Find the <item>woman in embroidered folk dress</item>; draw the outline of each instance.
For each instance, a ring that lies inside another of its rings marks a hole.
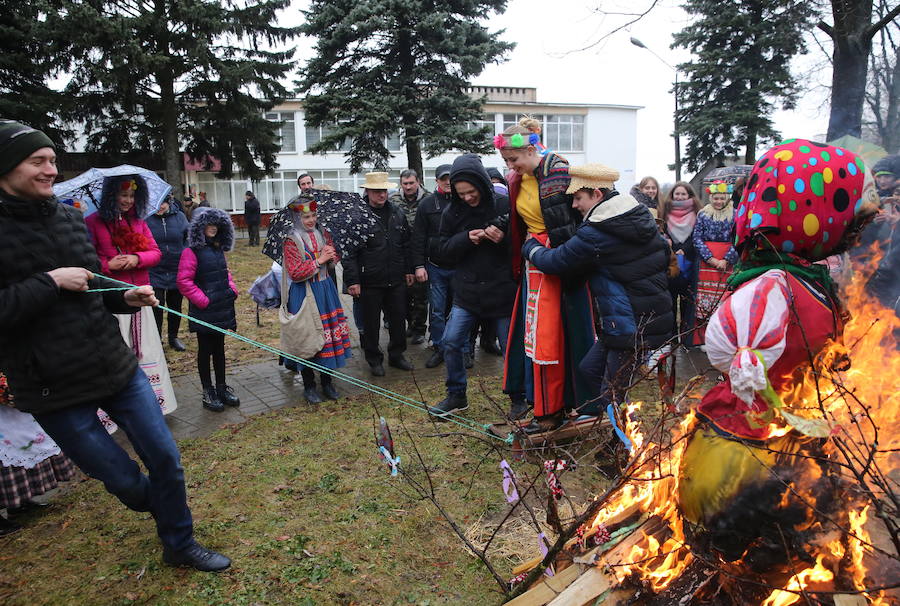
[[[572,196],[565,193],[570,183],[567,161],[551,151],[542,154],[538,149],[539,137],[523,126],[515,125],[494,138],[494,143],[510,170],[509,187],[510,208],[509,227],[514,278],[521,282],[513,311],[504,370],[504,391],[512,396],[524,392],[526,400],[534,404],[534,420],[523,429],[530,434],[558,427],[565,419],[566,414],[591,399],[590,390],[576,368],[595,341],[589,291],[584,280],[570,282],[557,276],[545,275],[529,263],[523,263],[521,249],[526,237],[533,237],[549,247],[559,246],[571,237],[582,220],[572,206]]]
[[[666,236],[678,261],[679,274],[669,280],[669,287],[678,324],[675,331],[681,343],[687,346],[693,345],[693,331],[695,323],[695,299],[697,275],[697,252],[693,242],[692,235],[700,205],[693,188],[686,182],[677,182],[672,188],[659,206],[659,216],[662,221]]]
[[[853,152],[833,146],[792,138],[768,151],[755,165],[735,215],[736,246],[741,260],[729,282],[735,290],[726,296],[710,318],[706,331],[707,356],[726,377],[705,395],[695,411],[697,419],[681,460],[677,496],[681,512],[704,534],[703,541],[726,560],[769,562],[778,554],[802,553],[811,537],[793,532],[793,521],[784,526],[785,513],[795,520],[803,519],[811,501],[825,508],[841,499],[820,492],[836,484],[816,481],[827,473],[827,458],[823,452],[829,428],[815,424],[817,419],[801,419],[817,407],[809,407],[803,415],[791,410],[781,398],[794,390],[799,370],[813,363],[817,376],[829,362],[817,356],[829,339],[841,340],[844,312],[828,268],[815,262],[856,244],[860,232],[880,205],[874,191],[864,187],[864,165]],[[814,497],[796,497],[815,487]]]
[[[160,262],[162,255],[144,218],[148,200],[148,190],[144,180],[139,174],[104,178],[99,208],[95,213],[87,217],[85,221],[99,258],[104,275],[137,286],[150,285],[149,269]],[[177,405],[152,307],[143,307],[135,313],[117,315],[124,341],[133,349],[141,367],[150,381],[164,414],[174,411]]]
[[[301,195],[293,201],[290,207],[295,226],[290,236],[284,243],[284,272],[291,281],[288,297],[288,312],[297,314],[305,298],[307,281],[315,299],[324,330],[324,345],[321,351],[310,360],[316,364],[329,369],[342,368],[351,356],[350,348],[349,329],[335,284],[328,273],[340,259],[336,251],[330,234],[317,226],[316,202],[312,197]],[[334,400],[339,397],[330,375],[320,371],[322,390],[321,395],[316,388],[314,369],[301,364],[299,369],[304,383],[304,396],[310,404],[322,403],[323,397]]]
[[[694,343],[704,348],[705,325],[726,291],[727,280],[739,258],[733,246],[734,209],[731,198],[732,186],[722,181],[716,181],[707,186],[710,202],[700,210],[693,232],[693,243],[698,255],[700,264],[698,275],[696,294],[696,328],[694,334]]]

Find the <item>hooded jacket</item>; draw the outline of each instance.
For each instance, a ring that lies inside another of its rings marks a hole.
[[[117,321],[111,313],[133,313],[138,309],[125,304],[123,291],[96,293],[78,293],[59,289],[47,272],[60,267],[83,267],[94,272],[100,272],[100,264],[80,212],[51,198],[44,201],[27,201],[16,199],[0,191],[0,365],[7,377],[16,408],[25,412],[44,413],[110,397],[122,390],[133,377],[137,368],[137,359],[122,339]],[[109,287],[107,281],[91,280],[91,288]]]
[[[412,228],[411,245],[411,255],[414,268],[425,267],[426,261],[430,262],[441,267],[450,268],[448,264],[439,257],[440,241],[440,224],[443,211],[449,205],[451,194],[437,190],[420,201]]]
[[[147,225],[162,255],[160,262],[149,269],[150,283],[155,288],[169,290],[176,289],[177,270],[181,254],[186,246],[189,223],[185,215],[176,204],[170,204],[168,212],[163,215],[153,214],[146,219]]]
[[[523,245],[522,254],[542,271],[551,274],[589,272],[589,285],[600,310],[602,329],[601,339],[608,348],[627,349],[636,347],[657,348],[671,337],[674,319],[667,281],[669,258],[668,246],[659,233],[649,209],[633,198],[614,192],[591,210],[573,237],[560,247],[549,249],[532,238]]]
[[[450,176],[451,182],[451,200],[441,217],[439,257],[455,269],[452,280],[453,303],[483,318],[508,317],[511,312],[517,288],[511,269],[510,238],[508,231],[509,198],[495,194],[492,184],[478,156],[474,154],[464,154],[453,162]],[[504,230],[504,237],[498,244],[485,240],[476,245],[469,240],[468,231],[487,228],[490,224]],[[453,186],[460,181],[471,183],[478,191],[481,197],[478,206],[472,207],[458,197]]]
[[[228,269],[224,252],[232,249],[234,242],[234,228],[230,216],[225,211],[215,208],[197,208],[194,212],[188,235],[188,246],[182,253],[179,264],[177,280],[178,289],[189,301],[189,315],[222,329],[236,330],[235,301],[239,292]],[[216,331],[192,321],[189,326],[191,332],[211,333]],[[205,230],[208,225],[216,225],[218,231],[212,239],[206,237]]]

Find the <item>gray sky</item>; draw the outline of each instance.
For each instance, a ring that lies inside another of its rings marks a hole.
[[[666,168],[674,160],[673,123],[674,99],[671,92],[675,72],[650,53],[629,43],[629,38],[634,35],[672,66],[689,59],[689,54],[682,49],[671,51],[672,34],[684,27],[688,19],[676,0],[661,0],[649,15],[590,50],[576,51],[632,18],[624,16],[602,16],[591,8],[601,5],[609,11],[634,12],[649,6],[652,0],[555,0],[549,4],[544,0],[510,0],[505,14],[488,19],[487,24],[492,31],[505,29],[502,39],[518,43],[506,63],[489,66],[473,83],[485,85],[537,87],[538,101],[624,104],[644,106],[638,113],[637,178],[651,173],[662,182],[674,181],[674,173]],[[816,68],[824,56],[817,46],[811,45],[809,55],[794,60],[793,71],[810,84],[812,92],[801,99],[795,111],[777,111],[774,115],[776,126],[784,137],[821,138],[828,127],[827,93],[820,86],[830,80],[830,73]],[[293,10],[285,16],[285,22],[296,23],[300,14]],[[306,7],[307,0],[294,0],[293,8]],[[306,48],[297,54],[301,59],[311,54]]]

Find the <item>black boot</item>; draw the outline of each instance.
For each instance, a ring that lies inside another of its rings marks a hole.
[[[444,360],[444,356],[442,351],[437,347],[435,347],[431,355],[425,364],[426,368],[434,368],[440,365]]]
[[[235,394],[232,388],[224,384],[219,384],[216,388],[217,393],[220,400],[224,405],[229,406],[236,407],[240,405],[240,399]]]
[[[511,421],[521,420],[526,417],[531,407],[524,399],[511,400],[510,411],[507,416]]]
[[[185,351],[186,349],[185,345],[176,337],[169,337],[169,345],[174,351],[181,352]]]
[[[324,401],[322,397],[317,390],[315,384],[313,384],[304,388],[304,396],[308,404],[319,404]]]
[[[0,516],[0,537],[9,535],[17,532],[23,529],[22,525],[10,520]]]
[[[394,368],[401,369],[399,370],[409,371],[413,370],[412,364],[402,355],[393,358],[389,358],[388,365]]]
[[[323,376],[322,387],[322,394],[326,399],[331,400],[336,400],[340,398],[339,394],[332,381],[330,380],[326,382]]]
[[[451,413],[455,414],[464,411],[468,409],[468,405],[467,398],[465,393],[449,393],[446,398],[434,406],[428,408],[428,413],[436,417],[436,420],[446,420],[446,416]]]
[[[224,411],[224,406],[220,399],[216,389],[210,386],[205,388],[203,393],[202,404],[204,408],[214,412],[220,412]]]

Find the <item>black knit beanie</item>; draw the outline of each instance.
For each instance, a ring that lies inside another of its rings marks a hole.
[[[0,119],[0,176],[7,174],[38,149],[49,147],[55,149],[55,145],[46,134],[21,123],[10,120]]]

